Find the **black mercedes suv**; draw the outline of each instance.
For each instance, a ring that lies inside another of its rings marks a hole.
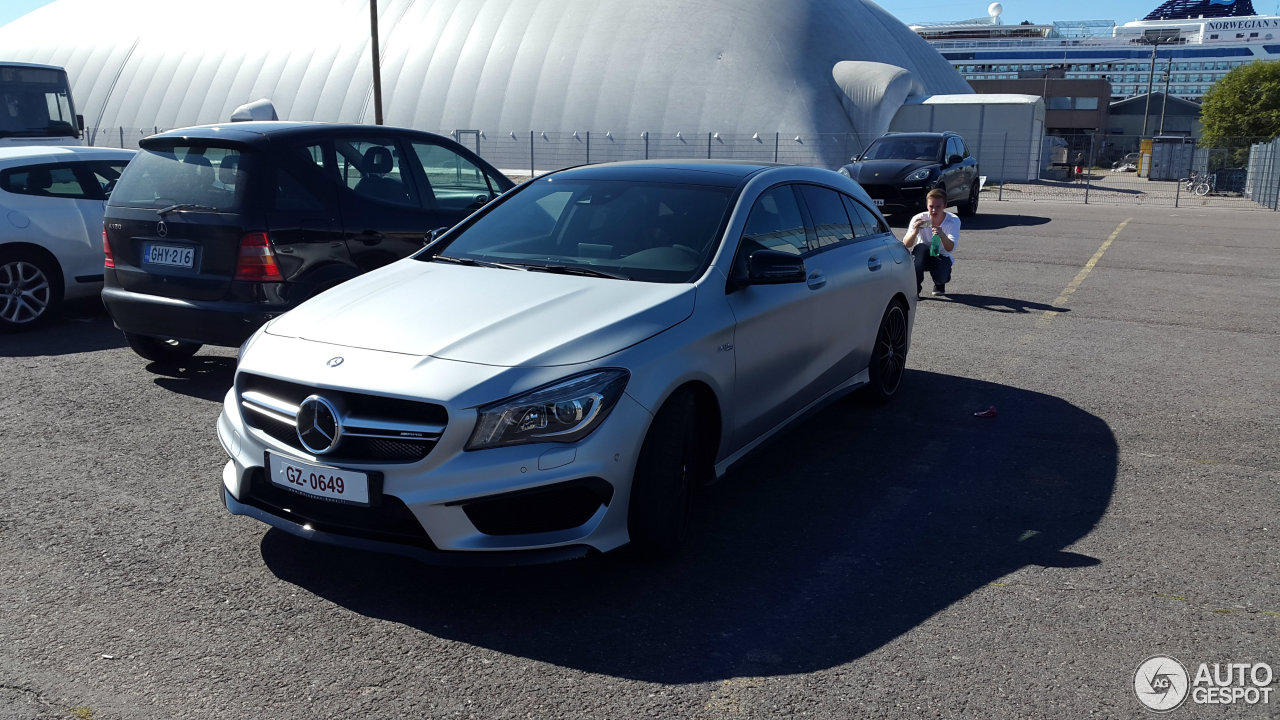
[[[977,210],[981,186],[978,163],[971,154],[962,136],[954,132],[937,132],[889,133],[873,141],[863,152],[838,171],[859,183],[883,212],[915,213],[924,210],[927,193],[936,187],[946,191],[948,206],[955,206],[961,216],[973,216]]]
[[[180,129],[148,137],[111,192],[104,218],[105,282],[102,298],[113,320],[135,352],[149,360],[173,364],[192,356],[203,344],[238,346],[261,324],[332,286],[420,250],[433,229],[451,226],[514,185],[510,180],[467,148],[446,137],[419,131],[381,126],[288,122],[237,122]]]

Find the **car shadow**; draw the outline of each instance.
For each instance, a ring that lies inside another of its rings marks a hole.
[[[696,683],[746,676],[796,674],[834,667],[874,652],[961,599],[1028,565],[1078,569],[1101,561],[1064,550],[1089,532],[1103,515],[1112,494],[1118,461],[1117,443],[1105,421],[1056,397],[997,384],[911,370],[898,397],[887,407],[868,408],[852,402],[835,404],[795,428],[710,489],[686,550],[667,562],[644,562],[622,554],[551,566],[503,569],[432,568],[398,557],[374,555],[310,543],[278,530],[266,531],[259,549],[268,568],[279,578],[355,612],[411,626],[426,634],[587,672],[661,683]],[[974,416],[990,407],[999,408],[995,417]]]
[[[0,334],[0,356],[23,357],[66,355],[125,347],[126,343],[122,334],[114,325],[97,297],[65,303],[56,317],[51,317],[47,324],[34,330],[8,334]]]
[[[1014,227],[1029,227],[1043,225],[1050,223],[1052,218],[1042,216],[1019,214],[1010,214],[984,211],[981,207],[976,215],[962,219],[962,230],[993,230]]]
[[[941,297],[926,296],[922,299],[955,303],[975,308],[1003,313],[1018,313],[1022,314],[1035,312],[1050,311],[1061,313],[1071,312],[1069,308],[1056,306],[1048,304],[1016,299],[981,295],[958,293],[948,293]]]
[[[211,401],[221,401],[233,384],[236,365],[236,359],[232,357],[195,355],[178,366],[153,362],[146,365],[146,370],[157,376],[153,381],[159,386],[174,392]]]

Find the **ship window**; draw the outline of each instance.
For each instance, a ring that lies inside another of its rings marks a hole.
[[[1211,34],[1210,37],[1211,40],[1215,40],[1219,38],[1219,35],[1215,33],[1216,34]]]
[[[1260,34],[1256,32],[1251,32],[1249,35],[1250,38],[1257,38]]]

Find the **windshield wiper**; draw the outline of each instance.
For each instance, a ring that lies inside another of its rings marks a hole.
[[[549,273],[624,280],[630,280],[629,276],[607,272],[588,267],[576,266],[530,264],[524,266],[529,270]]]
[[[204,205],[189,203],[179,203],[168,206],[157,211],[158,216],[164,217],[173,212],[184,211],[216,211],[216,208]]]
[[[462,258],[450,256],[438,255],[430,256],[430,261],[437,261],[467,266],[495,268],[517,270],[524,270],[524,266],[494,262],[469,258]]]

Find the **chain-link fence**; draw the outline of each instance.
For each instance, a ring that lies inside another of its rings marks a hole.
[[[1163,205],[1174,207],[1225,207],[1244,210],[1276,209],[1280,193],[1280,140],[1260,142],[1252,138],[1234,138],[1208,146],[1190,138],[1172,137],[1143,138],[1135,136],[1100,135],[1046,136],[1040,154],[1037,177],[1024,181],[1011,180],[990,184],[998,199],[1020,199],[1094,203]]]
[[[1029,135],[1005,132],[978,132],[957,128],[980,163],[980,172],[987,180],[984,199],[1016,199],[1095,203],[1230,207],[1242,209],[1280,209],[1280,139],[1235,138],[1209,147],[1188,138],[1148,138],[1100,134],[1047,136],[1040,142]],[[633,159],[723,159],[819,166],[835,169],[861,151],[875,136],[853,133],[797,134],[729,134],[714,132],[640,133],[524,131],[497,132],[461,129],[444,131],[516,180],[571,166]],[[136,148],[142,138],[162,130],[157,128],[91,128],[86,131],[86,144]]]

